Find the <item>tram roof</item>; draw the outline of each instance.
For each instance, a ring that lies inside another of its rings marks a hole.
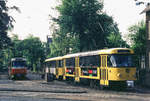
[[[96,50],[98,51],[93,51],[83,52],[72,54],[68,54],[63,57],[64,58],[77,57],[85,56],[94,55],[98,55],[98,53],[102,50]]]
[[[105,49],[93,51],[85,52],[76,53],[72,54],[68,54],[62,57],[65,58],[78,57],[85,56],[89,56],[101,54],[117,54],[115,53],[122,54],[128,53],[133,54],[134,53],[133,50],[132,50],[128,48],[112,48],[108,49]]]
[[[99,52],[99,54],[133,54],[135,52],[131,49],[127,48],[112,48],[108,49],[104,49]]]
[[[89,56],[103,54],[133,54],[134,53],[132,49],[126,48],[111,48],[109,49],[105,49],[93,51],[83,52],[77,53],[69,54],[62,56],[50,58],[45,60],[45,62],[55,60],[62,60],[64,58],[79,57],[85,56]]]
[[[54,60],[62,60],[62,57],[60,55],[59,57],[55,57],[46,59],[45,62],[51,61]]]

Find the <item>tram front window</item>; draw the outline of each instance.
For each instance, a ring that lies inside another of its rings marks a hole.
[[[133,62],[132,55],[112,55],[108,56],[108,66],[115,67],[133,67],[134,66]]]
[[[12,67],[15,68],[25,67],[26,66],[26,62],[24,61],[13,61],[12,63]]]

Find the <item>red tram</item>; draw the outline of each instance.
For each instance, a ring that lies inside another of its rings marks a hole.
[[[9,68],[8,67],[9,77],[11,79],[24,78],[25,78],[27,73],[27,69],[26,60],[25,58],[12,58],[11,61]]]

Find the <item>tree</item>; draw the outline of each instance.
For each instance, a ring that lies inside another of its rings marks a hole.
[[[9,8],[7,7],[6,6],[6,1],[4,0],[0,0],[0,50],[1,50],[7,47],[11,44],[11,40],[10,39],[7,35],[7,31],[13,27],[12,22],[13,21],[11,16],[7,15],[9,14],[7,13]]]
[[[54,35],[52,35],[56,37],[53,40],[51,51],[52,52],[57,48],[52,46],[61,46],[60,52],[62,48],[63,50],[61,51],[65,51],[64,54],[66,54],[70,52],[72,50],[71,52],[83,51],[93,50],[100,49],[105,48],[103,47],[108,47],[109,41],[108,43],[109,38],[106,38],[110,35],[108,34],[114,33],[119,34],[117,26],[113,21],[112,17],[108,16],[107,14],[102,11],[103,6],[102,2],[98,2],[97,0],[62,0],[62,4],[59,6],[57,8],[60,14],[61,15],[57,18],[59,19],[55,18],[53,20],[58,23],[59,27]]]
[[[125,42],[127,41],[125,41],[121,38],[121,34],[118,34],[113,33],[109,34],[109,36],[107,37],[108,41],[108,46],[109,48],[118,47],[125,47],[129,48],[129,45]]]
[[[13,21],[11,16],[8,15],[8,9],[9,9],[6,5],[6,1],[4,0],[0,0],[0,66],[1,68],[4,67],[4,61],[5,53],[4,49],[9,48],[7,47],[11,45],[11,41],[9,37],[7,35],[7,31],[11,29],[13,27],[12,22]]]
[[[12,42],[12,46],[10,48],[12,52],[11,56],[12,55],[11,57],[23,57],[23,53],[24,47],[22,43],[22,40],[19,40],[18,35],[14,34],[13,35],[11,38]]]
[[[79,52],[79,47],[78,49],[79,45],[79,39],[78,41],[77,37],[69,36],[68,34],[68,36],[64,33],[62,33],[57,30],[58,31],[54,33],[56,34],[53,34],[52,44],[51,42],[50,47],[50,51],[51,49],[49,57],[61,56],[66,54],[72,52],[72,53]]]
[[[39,65],[39,68],[42,66],[45,59],[45,48],[43,44],[40,40],[39,38],[35,37],[34,38],[31,34],[28,38],[24,39],[21,43],[24,49],[23,48],[23,53],[24,57],[25,57],[27,58],[29,63],[31,66],[32,68],[33,66],[33,72],[37,72],[35,71],[37,70]]]

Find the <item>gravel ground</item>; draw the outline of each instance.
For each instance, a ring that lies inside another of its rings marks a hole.
[[[30,80],[15,80],[15,81],[7,79],[7,76],[2,75],[0,76],[1,80],[0,81],[0,101],[150,101],[150,90],[146,89],[137,89],[134,91],[122,91],[104,90],[99,90],[93,89],[86,87],[76,86],[69,84],[68,84],[65,82],[60,81],[56,81],[48,83],[41,79],[39,79],[40,75],[35,74],[31,74],[27,76],[30,77]]]

